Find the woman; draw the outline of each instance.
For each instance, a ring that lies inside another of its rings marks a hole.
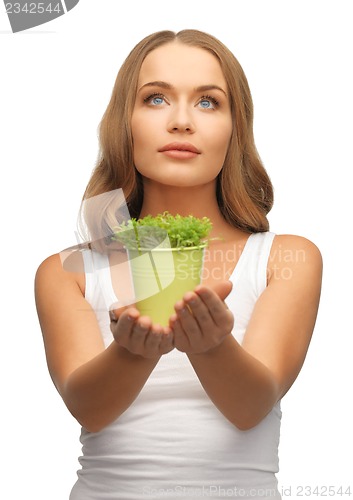
[[[36,299],[51,376],[67,407],[82,426],[83,455],[77,481],[71,493],[70,500],[84,499],[197,498],[201,496],[225,497],[280,498],[276,479],[281,412],[280,402],[295,380],[302,366],[314,327],[319,301],[322,265],[320,253],[313,243],[299,236],[272,234],[266,216],[272,205],[272,186],[255,148],[252,129],[253,113],[251,97],[245,76],[238,62],[223,44],[210,35],[195,30],[185,30],[176,34],[168,31],[156,33],[142,40],[131,52],[119,72],[110,102],[100,126],[101,156],[85,192],[85,200],[118,189],[123,190],[131,216],[140,217],[165,211],[210,218],[213,224],[213,235],[223,237],[210,246],[202,285],[187,293],[177,302],[168,327],[153,324],[150,318],[141,316],[134,305],[116,311],[111,320],[102,296],[111,284],[97,280],[91,271],[89,254],[102,255],[98,249],[84,251],[85,272],[65,272],[59,255],[51,256],[40,265],[36,277]],[[112,227],[111,208],[97,214],[102,227]],[[122,289],[123,277],[114,277],[114,290]]]

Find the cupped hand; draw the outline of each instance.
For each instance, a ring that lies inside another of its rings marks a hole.
[[[173,341],[173,333],[169,327],[163,327],[157,324],[153,324],[151,318],[147,316],[141,316],[138,310],[132,307],[122,309],[113,311],[110,314],[111,322],[110,327],[115,340],[118,344],[126,349],[133,354],[148,358],[155,358],[167,353],[174,348]]]
[[[224,299],[228,296],[232,288],[232,284],[228,280],[220,283],[211,288],[203,285],[198,286],[192,292],[188,292],[184,295],[183,300],[179,301],[175,304],[175,314],[170,317],[170,326],[174,335],[174,346],[179,350],[188,354],[204,353],[216,347],[231,333],[234,323],[234,316],[224,303]]]

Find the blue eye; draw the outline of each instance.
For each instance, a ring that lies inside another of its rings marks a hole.
[[[203,108],[207,109],[211,107],[212,107],[212,103],[208,100],[201,100],[200,102],[200,106]]]
[[[200,99],[199,104],[202,109],[215,109],[219,106],[219,102],[213,97],[209,96],[205,96]]]
[[[163,103],[163,99],[160,97],[154,97],[151,101],[152,104],[157,105],[161,104]]]
[[[144,99],[144,102],[153,106],[159,106],[165,102],[165,99],[163,95],[159,94],[152,94]]]

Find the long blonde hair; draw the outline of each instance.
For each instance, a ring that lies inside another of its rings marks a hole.
[[[131,118],[134,106],[140,69],[144,60],[149,53],[162,45],[175,41],[210,51],[218,59],[228,86],[233,124],[233,132],[223,167],[217,178],[217,199],[222,215],[231,225],[247,232],[260,232],[269,230],[269,224],[266,216],[273,204],[273,190],[271,182],[258,154],[254,141],[253,130],[253,105],[250,91],[246,77],[241,66],[230,50],[212,35],[196,30],[184,30],[177,33],[170,31],[161,31],[148,36],[138,43],[130,53],[123,64],[117,76],[109,104],[102,118],[99,129],[100,150],[98,160],[83,196],[83,200],[121,188],[124,194],[131,217],[139,217],[143,199],[143,189],[142,180],[134,165],[133,156],[133,141],[131,131]],[[105,207],[105,212],[100,215],[106,221],[111,220],[113,207]]]

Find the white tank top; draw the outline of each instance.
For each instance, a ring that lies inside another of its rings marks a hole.
[[[277,488],[278,454],[281,414],[280,403],[276,404],[269,414],[254,428],[244,431],[239,430],[226,419],[209,399],[201,385],[186,355],[175,349],[161,358],[136,400],[117,420],[98,433],[89,433],[83,428],[81,433],[82,455],[79,459],[82,468],[78,471],[78,479],[71,492],[70,500],[135,500],[165,498],[173,500],[182,498],[190,500],[204,498],[237,498],[247,496],[253,499],[281,498]],[[232,334],[241,343],[255,303],[267,284],[267,264],[274,234],[268,232],[251,234],[230,278],[233,283],[233,289],[225,302],[234,314],[235,324]],[[113,339],[110,331],[108,310],[111,303],[115,301],[108,267],[103,261],[106,257],[86,250],[84,257],[86,269],[86,298],[95,311],[106,347]],[[98,272],[92,272],[92,265]]]

